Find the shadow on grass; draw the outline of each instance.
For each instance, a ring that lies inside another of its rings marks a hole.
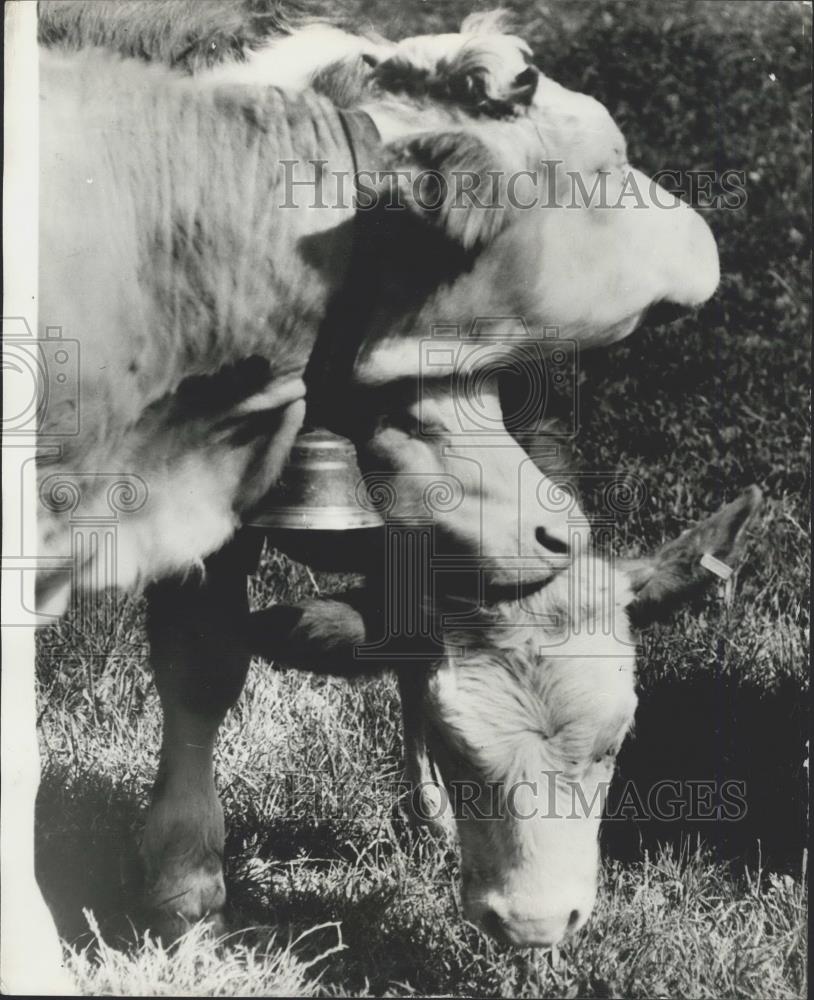
[[[35,834],[37,878],[55,919],[60,937],[80,947],[94,942],[82,910],[86,908],[94,912],[105,940],[112,944],[133,943],[136,938],[134,927],[143,927],[143,915],[139,910],[141,871],[138,855],[138,841],[143,820],[143,803],[133,792],[106,778],[82,776],[79,780],[71,774],[51,772],[44,776],[38,795]]]
[[[92,909],[106,943],[129,951],[149,924],[142,904],[143,877],[138,848],[144,817],[143,796],[106,778],[53,771],[45,775],[38,794],[36,829],[37,877],[62,938],[77,947],[96,946],[83,911]],[[347,898],[328,888],[306,891],[285,886],[271,891],[262,878],[256,879],[244,869],[247,858],[258,858],[279,865],[300,861],[307,864],[309,876],[321,884],[336,871],[343,886],[348,872],[381,823],[346,820],[274,821],[249,811],[239,822],[232,817],[226,848],[230,903],[226,917],[229,927],[260,926],[255,934],[231,936],[230,941],[264,944],[273,935],[279,947],[319,924],[336,920],[351,921],[343,927],[344,938],[368,938],[373,926],[390,928],[382,949],[394,948],[408,930],[401,926],[393,901],[399,890],[395,884],[371,887],[363,897],[349,892]],[[309,936],[298,951],[306,961],[336,944],[336,931],[329,928]],[[376,842],[382,861],[398,851],[396,843],[382,837]],[[411,836],[403,819],[395,831],[399,843],[409,844]]]
[[[228,944],[245,943],[261,950],[280,948],[302,936],[294,951],[302,962],[314,961],[337,945],[338,929],[330,926],[311,932],[318,925],[338,921],[346,950],[329,955],[325,979],[364,990],[368,981],[374,991],[398,980],[418,981],[435,992],[455,985],[434,974],[427,980],[426,958],[433,951],[428,926],[406,904],[404,889],[386,878],[380,885],[349,877],[350,865],[359,856],[353,845],[369,842],[370,824],[334,821],[310,824],[272,823],[258,836],[253,856],[284,864],[287,860],[302,859],[314,885],[278,886],[272,890],[265,879],[253,877],[237,864],[229,879],[230,903],[226,917],[229,927],[254,929],[229,935]],[[144,811],[139,797],[101,778],[77,780],[53,773],[44,779],[37,802],[37,876],[62,938],[77,947],[96,947],[82,909],[93,910],[106,944],[126,951],[138,946],[139,933],[147,926],[140,901],[142,882],[137,848]],[[391,855],[397,848],[383,841],[383,852]],[[241,832],[236,830],[230,840],[237,849]],[[371,982],[371,970],[382,970]]]
[[[624,861],[641,855],[642,849],[653,850],[658,843],[680,844],[683,840],[700,838],[720,860],[742,859],[749,865],[798,871],[806,838],[807,773],[805,768],[807,725],[806,699],[797,680],[780,681],[768,692],[747,679],[696,675],[689,678],[667,678],[650,683],[640,694],[635,730],[620,752],[617,775],[607,801],[610,816],[627,804],[626,818],[606,820],[603,825],[603,846],[610,855]],[[677,801],[677,818],[639,818],[639,809],[628,788],[632,784],[646,809],[654,802],[656,786],[668,779],[679,784],[661,792],[662,806]],[[730,784],[728,813],[738,818],[724,821],[708,816],[726,805],[720,791],[725,782],[738,782],[745,809],[737,804],[737,787]],[[710,783],[718,790],[705,798],[701,787]]]
[[[245,894],[238,885],[235,891],[236,902],[230,915],[233,926],[266,925],[235,936],[235,940],[261,949],[270,943],[277,948],[306,934],[297,946],[296,952],[301,961],[314,961],[337,943],[338,930],[332,925],[307,934],[316,926],[329,922],[340,923],[343,950],[331,955],[324,966],[323,985],[336,984],[344,992],[356,990],[380,996],[395,983],[408,982],[420,993],[432,994],[455,992],[461,970],[437,967],[427,959],[438,951],[438,941],[447,935],[442,923],[452,915],[444,905],[444,900],[422,890],[420,900],[412,901],[403,888],[393,884],[357,884],[343,879],[332,887],[293,887],[278,895],[270,909],[257,909],[250,900],[251,890]]]

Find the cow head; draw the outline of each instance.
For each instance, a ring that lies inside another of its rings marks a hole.
[[[600,558],[590,555],[575,559],[569,569],[522,603],[495,608],[483,621],[483,629],[449,634],[447,655],[430,674],[424,698],[428,746],[444,780],[447,796],[442,802],[454,814],[462,858],[462,895],[466,917],[498,940],[517,945],[549,946],[583,924],[593,908],[599,863],[598,838],[603,793],[612,777],[616,754],[632,722],[635,708],[635,647],[625,608],[635,598],[623,573],[615,573]]]
[[[373,278],[369,329],[357,361],[356,376],[361,383],[379,383],[413,374],[418,363],[418,343],[440,324],[457,324],[465,338],[479,317],[506,317],[508,339],[514,317],[522,316],[533,336],[553,329],[585,348],[613,343],[632,332],[650,307],[662,302],[683,308],[698,307],[713,295],[719,280],[718,254],[712,232],[698,213],[628,163],[625,139],[600,103],[546,81],[540,100],[524,117],[508,121],[478,121],[393,139],[383,152],[385,194],[379,194],[383,231],[391,234]],[[500,336],[500,323],[491,327],[491,336]]]
[[[701,305],[715,292],[719,278],[718,254],[712,234],[700,215],[630,164],[624,137],[603,104],[559,85],[531,65],[529,48],[518,36],[501,33],[498,17],[479,14],[463,23],[461,32],[404,39],[379,53],[353,54],[321,68],[312,84],[339,103],[366,111],[376,124],[385,148],[364,158],[378,169],[362,200],[380,214],[381,248],[374,271],[367,275],[371,310],[355,373],[360,383],[373,384],[416,375],[418,341],[440,323],[456,323],[466,332],[477,317],[524,317],[534,334],[552,328],[583,346],[605,345],[629,334],[652,305],[664,302],[686,308]]]
[[[429,671],[423,698],[428,748],[444,779],[461,846],[464,909],[467,917],[496,939],[519,946],[551,946],[588,920],[596,893],[599,858],[598,835],[605,791],[613,774],[616,753],[631,725],[635,708],[635,642],[630,628],[646,624],[715,578],[705,566],[737,563],[747,525],[762,500],[755,487],[653,554],[639,559],[607,561],[594,552],[578,556],[545,587],[517,602],[496,605],[445,629],[444,654]],[[357,660],[352,651],[382,628],[371,616],[363,594],[345,602],[335,599],[308,602],[296,608],[273,607],[252,617],[253,638],[266,655],[333,673],[371,672],[371,662]]]
[[[598,833],[605,791],[613,773],[616,754],[634,718],[635,647],[630,623],[645,624],[714,578],[701,562],[706,553],[730,565],[737,557],[747,522],[761,501],[755,487],[651,556],[639,560],[608,562],[593,553],[574,560],[568,570],[521,603],[495,608],[474,640],[472,629],[448,637],[448,654],[429,678],[425,699],[430,746],[450,791],[462,852],[463,896],[466,915],[494,937],[515,945],[550,946],[586,921],[594,904],[598,867]]]

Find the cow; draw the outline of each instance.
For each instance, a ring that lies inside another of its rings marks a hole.
[[[660,619],[715,578],[708,565],[726,574],[741,559],[748,525],[762,503],[761,492],[753,485],[733,501],[648,556],[615,559],[591,549],[576,554],[564,570],[543,587],[517,601],[465,607],[458,597],[451,605],[435,594],[442,635],[433,662],[424,657],[407,667],[421,677],[418,737],[408,751],[409,794],[415,811],[429,821],[453,818],[462,854],[462,897],[465,916],[498,941],[517,946],[551,947],[585,924],[592,910],[597,890],[600,821],[617,754],[634,717],[636,644],[632,631]],[[295,606],[278,605],[252,614],[246,628],[252,645],[268,659],[339,676],[371,675],[389,664],[360,654],[380,640],[385,626],[380,587],[309,600]]]
[[[43,58],[41,238],[44,251],[41,307],[70,330],[82,330],[83,348],[100,363],[80,376],[86,431],[64,445],[59,462],[74,475],[108,466],[112,441],[122,463],[150,483],[150,496],[122,532],[117,585],[128,586],[187,567],[225,542],[272,481],[303,417],[304,367],[338,290],[343,290],[341,325],[350,314],[361,328],[352,379],[363,391],[415,379],[421,339],[443,317],[500,317],[489,325],[489,336],[511,341],[520,315],[531,330],[555,327],[561,335],[591,347],[629,334],[652,304],[666,300],[690,307],[708,299],[718,283],[716,243],[699,215],[627,165],[624,140],[607,112],[595,101],[547,86],[522,118],[507,121],[465,116],[454,106],[438,103],[417,129],[425,98],[385,92],[379,83],[360,84],[353,115],[305,91],[296,95],[249,84],[177,79],[165,71],[90,51]],[[362,401],[346,419],[355,439],[384,466],[416,462],[416,447],[404,448],[410,429],[377,423],[376,405]],[[377,209],[364,217],[340,191],[344,178],[375,156],[391,191],[367,190]],[[436,425],[448,429],[459,419],[434,388],[462,366],[452,350],[433,370],[432,404]],[[537,538],[502,532],[496,515],[486,560],[538,551]],[[57,498],[42,516],[43,551],[55,551],[68,524]],[[541,182],[564,199],[529,209],[515,196],[516,180],[527,180],[526,196]],[[194,480],[202,499],[179,532],[170,507]],[[75,401],[66,398],[64,406],[49,408],[45,438],[74,416]],[[425,177],[447,188],[448,196],[429,208],[420,190]],[[195,448],[162,428],[194,425]],[[249,424],[278,446],[261,458]],[[595,205],[586,190],[601,172],[603,201]],[[588,267],[593,279],[586,288],[574,260]],[[245,471],[260,465],[264,472],[248,484]],[[316,162],[329,177],[308,175]],[[481,189],[487,176],[498,198]],[[461,177],[476,189],[455,190]],[[408,470],[429,467],[426,455]],[[352,261],[352,241],[365,244]],[[149,440],[149,456],[136,453]]]
[[[696,307],[713,295],[719,277],[716,243],[700,216],[628,165],[623,137],[602,105],[533,74],[504,92],[495,75],[494,45],[480,68],[471,45],[462,77],[448,95],[438,92],[443,57],[430,74],[394,74],[390,58],[348,55],[321,69],[314,89],[274,88],[260,76],[251,82],[218,70],[193,76],[95,49],[41,53],[40,317],[81,342],[78,394],[49,406],[39,434],[61,446],[39,467],[40,550],[45,559],[68,555],[72,512],[96,513],[112,498],[110,477],[125,473],[113,576],[93,551],[65,577],[42,576],[43,607],[60,612],[70,588],[148,586],[148,629],[165,718],[161,768],[143,840],[151,901],[168,922],[218,914],[223,905],[223,821],[212,778],[211,754],[220,721],[241,690],[251,650],[222,640],[246,612],[242,581],[257,562],[256,541],[236,532],[273,483],[305,416],[306,374],[317,344],[348,368],[347,379],[319,379],[319,411],[355,440],[362,469],[395,485],[402,519],[426,515],[427,476],[457,485],[461,501],[433,512],[441,543],[478,559],[487,587],[543,587],[566,565],[573,526],[535,499],[548,488],[544,474],[517,477],[528,458],[505,431],[482,449],[479,426],[462,425],[456,352],[427,381],[419,379],[421,344],[434,324],[454,319],[467,358],[486,335],[475,319],[495,316],[487,330],[511,355],[519,326],[533,340],[546,327],[589,347],[626,337],[656,302]],[[501,426],[498,390],[488,384],[480,397],[492,430]],[[450,195],[429,206],[420,186],[426,177]],[[81,406],[80,433],[61,438],[60,427],[74,417]],[[318,160],[325,201],[313,204]],[[473,102],[460,106],[459,83],[465,80]],[[356,202],[341,184],[349,176],[357,181]],[[527,207],[538,188],[554,199]],[[605,177],[601,204],[587,194]],[[481,365],[495,366],[496,354],[487,350]]]

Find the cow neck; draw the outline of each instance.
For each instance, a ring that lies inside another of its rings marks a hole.
[[[306,409],[305,428],[324,427],[341,434],[348,430],[343,416],[347,413],[356,358],[366,331],[374,300],[364,278],[370,277],[374,243],[372,239],[375,213],[359,209],[359,198],[355,196],[348,266],[342,286],[330,302],[306,367]],[[360,177],[371,179],[374,169],[370,155],[380,148],[380,134],[370,115],[363,111],[339,110],[338,114],[348,145],[353,170],[354,192],[358,196]]]

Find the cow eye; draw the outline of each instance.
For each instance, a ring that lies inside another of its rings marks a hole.
[[[420,418],[416,419],[416,431],[419,436],[424,437],[437,437],[441,436],[445,433],[446,429],[443,423],[426,414],[421,414]]]
[[[436,419],[428,412],[414,413],[407,409],[397,409],[386,414],[380,421],[384,426],[395,427],[411,437],[437,437],[445,433],[446,429],[442,422]]]
[[[534,66],[528,66],[525,70],[521,71],[514,79],[514,86],[520,88],[530,87],[536,84],[538,76],[538,72]]]
[[[618,747],[614,745],[608,748],[604,753],[598,754],[594,757],[595,763],[602,763],[600,762],[610,763],[614,762],[618,753]]]
[[[411,436],[415,435],[417,428],[417,422],[415,417],[407,411],[401,410],[383,413],[376,419],[379,429],[395,428]]]

